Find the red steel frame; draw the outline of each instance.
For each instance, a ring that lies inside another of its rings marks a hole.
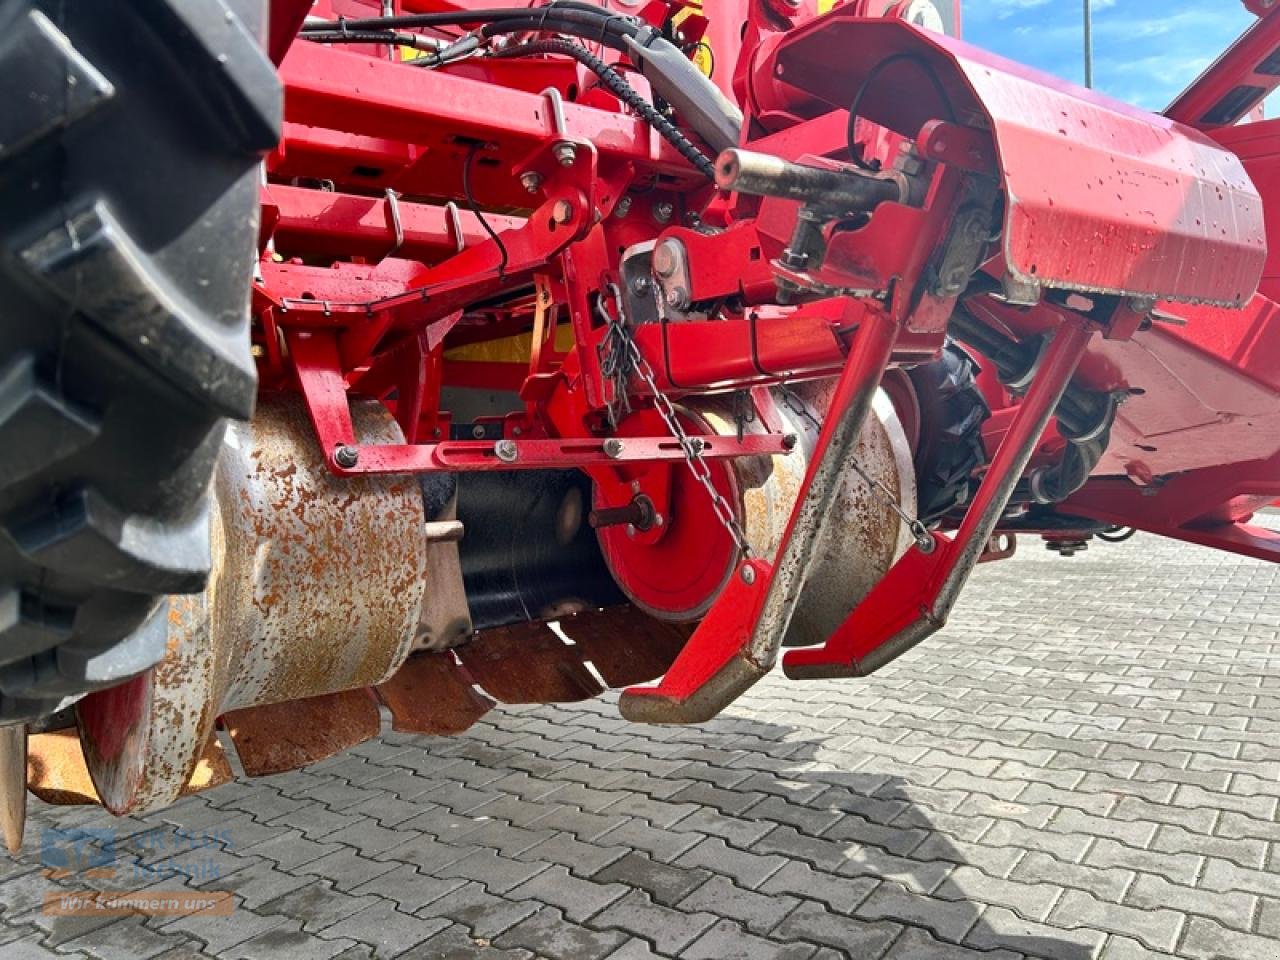
[[[983,268],[992,278],[1035,289],[1037,302],[1019,308],[982,293],[970,304],[981,319],[1014,339],[1052,338],[1026,396],[1001,395],[988,432],[996,450],[974,500],[929,553],[913,547],[823,647],[790,652],[783,663],[792,677],[864,674],[940,627],[968,573],[1005,522],[1005,505],[1028,463],[1050,460],[1065,442],[1049,425],[1067,383],[1130,396],[1096,476],[1057,510],[1065,518],[1130,525],[1271,560],[1280,559],[1280,537],[1246,524],[1251,510],[1280,494],[1280,313],[1258,285],[1266,256],[1264,217],[1280,216],[1278,130],[1219,127],[1204,118],[1241,84],[1276,84],[1258,65],[1280,49],[1280,15],[1271,9],[1159,118],[895,20],[899,8],[853,1],[825,16],[771,0],[705,6],[689,28],[726,45],[724,23],[745,24],[742,54],[721,62],[716,83],[736,90],[747,110],[743,146],[806,165],[844,161],[849,102],[863,88],[858,126],[876,152],[913,142],[923,194],[912,203],[884,203],[858,228],[827,224],[825,260],[796,279],[826,293],[783,307],[775,294],[779,257],[797,226],[796,201],[717,194],[668,143],[597,91],[568,98],[589,85],[576,65],[546,59],[526,68],[481,60],[439,70],[412,70],[386,54],[289,41],[304,4],[274,4],[271,49],[281,60],[287,126],[263,189],[263,259],[253,295],[264,386],[302,391],[320,444],[335,474],[581,467],[607,491],[628,495],[616,472],[625,462],[679,470],[685,453],[670,436],[628,436],[621,447],[607,445],[613,385],[601,375],[602,307],[620,279],[619,254],[639,243],[677,238],[688,252],[694,299],[723,305],[715,318],[638,326],[634,340],[665,391],[677,397],[839,374],[839,385],[778,557],[745,561],[660,686],[628,691],[622,709],[641,720],[692,720],[708,716],[770,668],[803,588],[821,509],[842,443],[856,434],[886,369],[936,356],[960,291],[939,292],[931,272],[952,242],[951,225],[975,206],[999,215],[1002,243]],[[526,409],[499,424],[507,444],[449,439],[439,391],[452,384],[517,390]],[[396,412],[407,442],[389,447],[359,444],[346,401],[353,391],[378,397]],[[528,363],[450,361],[445,350],[525,333],[534,324]],[[775,433],[706,439],[706,458],[786,453],[792,441]],[[575,344],[566,355],[544,346],[560,319],[568,322]],[[652,24],[687,11],[675,0],[638,10]],[[559,305],[549,321],[534,305],[534,287]],[[356,0],[333,0],[331,12],[375,12]],[[679,522],[715,525],[710,507]],[[1080,308],[1057,292],[1072,289],[1092,297]],[[405,11],[450,8],[416,0]],[[473,203],[502,240],[491,239]]]

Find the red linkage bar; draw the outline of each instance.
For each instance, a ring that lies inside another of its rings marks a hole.
[[[375,259],[392,255],[403,258],[431,262],[450,256],[465,248],[489,240],[474,214],[455,205],[435,206],[403,200],[361,196],[273,184],[262,189],[263,208],[274,209],[276,217],[272,234],[279,252],[286,256],[326,256],[344,260],[356,257]],[[520,228],[523,219],[492,214],[485,217],[497,232]]]
[[[936,534],[934,549],[925,553],[917,544],[905,553],[822,647],[790,650],[783,659],[785,675],[794,678],[820,678],[862,676],[869,674],[941,628],[971,571],[986,548],[1005,507],[1096,328],[1083,322],[1066,321],[1060,326],[1022,403],[953,539]]]
[[[367,474],[416,474],[440,471],[467,471],[570,468],[631,463],[684,461],[686,455],[678,441],[671,437],[537,439],[486,441],[446,441],[422,444],[364,445],[357,443],[345,383],[340,368],[337,339],[331,331],[290,330],[286,336],[312,424],[329,468],[340,477]],[[702,437],[702,456],[709,459],[784,454],[794,446],[794,439],[775,434],[747,435],[742,438]]]
[[[838,384],[773,564],[757,559],[743,563],[734,582],[721,594],[660,683],[653,687],[631,687],[621,695],[620,710],[628,720],[653,723],[698,723],[710,718],[771,670],[784,634],[802,597],[805,582],[838,489],[894,345],[898,329],[886,312],[872,309],[863,316]]]

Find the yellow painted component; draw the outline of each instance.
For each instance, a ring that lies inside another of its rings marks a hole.
[[[695,50],[691,61],[709,78],[712,74],[714,63],[714,52],[709,41],[704,37]],[[685,7],[672,18],[673,26],[678,27],[687,18],[692,15],[702,15],[702,7],[700,3],[696,5]]]
[[[451,361],[476,361],[511,363],[528,363],[531,357],[534,332],[543,331],[546,317],[554,315],[554,302],[550,283],[545,276],[537,275],[535,279],[536,296],[535,305],[536,314],[533,332],[453,348],[445,351],[444,358]],[[573,347],[574,339],[571,324],[566,322],[556,325],[552,339],[552,349],[558,353],[565,353]]]
[[[452,348],[445,351],[444,358],[451,361],[527,362],[531,353],[532,333],[526,333],[518,335]],[[554,345],[556,352],[565,352],[572,348],[574,341],[571,325],[567,323],[558,324],[555,330]]]

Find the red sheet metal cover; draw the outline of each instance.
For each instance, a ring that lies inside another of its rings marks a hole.
[[[914,137],[923,123],[952,111],[961,122],[991,128],[997,148],[1006,198],[1003,244],[1008,269],[1020,280],[1053,287],[1232,305],[1243,304],[1256,289],[1266,253],[1261,199],[1236,156],[1197,131],[995,56],[956,39],[924,31],[902,21],[854,18],[835,11],[786,35],[757,72],[833,106],[846,109],[871,75],[859,107],[860,116]],[[936,74],[950,104],[941,104],[928,72]],[[878,65],[897,54],[908,54],[874,73]]]

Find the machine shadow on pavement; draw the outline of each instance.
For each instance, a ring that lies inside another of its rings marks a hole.
[[[43,892],[85,888],[130,889],[128,868],[162,865],[184,837],[208,836],[206,876],[172,877],[151,887],[232,891],[236,907],[228,916],[150,917],[147,935],[192,942],[215,956],[256,956],[255,949],[322,948],[345,936],[380,956],[502,958],[532,955],[570,960],[606,957],[635,939],[659,956],[752,957],[1027,957],[1088,960],[1095,948],[1032,922],[1023,928],[1008,910],[998,931],[953,874],[971,861],[961,848],[968,818],[921,806],[921,789],[891,770],[903,765],[875,755],[857,772],[841,772],[833,735],[729,714],[699,728],[624,727],[609,700],[569,706],[499,709],[463,736],[433,739],[390,734],[300,772],[225,785],[149,818],[115,819],[94,808],[39,806],[29,848],[9,874],[41,864],[40,827],[83,831],[90,845],[110,837],[116,878],[32,877],[19,900],[5,903],[5,923],[36,926],[66,950],[101,919],[41,916],[36,902]],[[355,932],[352,919],[379,908],[411,929],[394,942]]]

